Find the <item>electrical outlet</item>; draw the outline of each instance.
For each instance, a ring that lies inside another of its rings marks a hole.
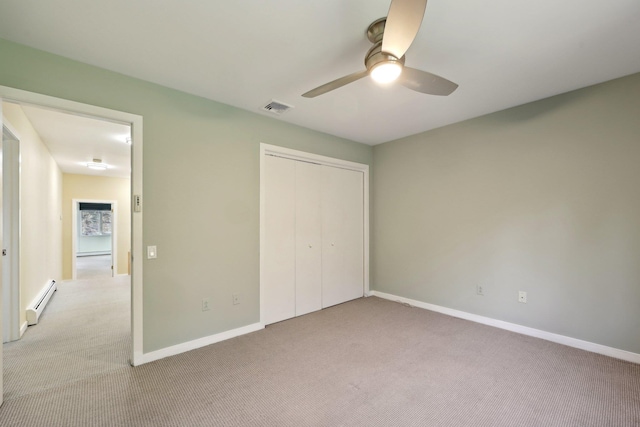
[[[232,297],[232,303],[233,305],[237,305],[240,304],[239,298],[238,294],[233,294]]]
[[[518,298],[518,302],[523,303],[527,303],[527,293],[524,291],[519,291]]]
[[[205,298],[203,299],[202,300],[202,311],[209,311],[210,309],[210,300],[209,298]]]
[[[482,284],[477,284],[476,287],[476,291],[477,295],[482,296],[484,296],[484,288]]]

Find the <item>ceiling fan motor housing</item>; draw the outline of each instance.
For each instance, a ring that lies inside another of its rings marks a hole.
[[[399,63],[402,67],[405,61],[405,57],[399,58],[391,54],[382,51],[381,47],[383,38],[386,21],[386,16],[371,23],[368,28],[366,33],[369,40],[374,44],[366,54],[364,62],[367,70],[370,71],[378,65],[385,63]]]
[[[385,63],[397,63],[404,67],[405,57],[398,58],[388,53],[382,51],[381,48],[382,42],[377,42],[367,53],[364,61],[366,68],[370,71],[378,65]]]

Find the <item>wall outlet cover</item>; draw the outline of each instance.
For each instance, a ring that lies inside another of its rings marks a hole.
[[[518,298],[518,302],[523,303],[527,303],[527,293],[524,291],[519,291]]]

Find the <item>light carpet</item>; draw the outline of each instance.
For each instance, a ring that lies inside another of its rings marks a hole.
[[[546,341],[372,297],[354,301],[266,327],[267,329],[134,368],[124,366],[64,385],[9,399],[0,410],[0,424],[8,426],[40,425],[55,426],[510,426],[640,426],[640,366]],[[80,368],[70,360],[65,369],[72,372]]]
[[[77,280],[112,277],[112,272],[111,267],[112,257],[111,255],[94,255],[90,256],[84,256],[76,257],[76,276]]]
[[[103,373],[129,366],[131,342],[130,335],[130,276],[119,276],[114,278],[69,281],[61,282],[46,307],[37,325],[28,327],[21,340],[3,344],[4,399],[8,400],[49,389],[53,389]]]

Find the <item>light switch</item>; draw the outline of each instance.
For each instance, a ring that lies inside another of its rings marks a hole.
[[[156,259],[157,257],[157,251],[156,246],[147,246],[147,258],[150,259]]]

